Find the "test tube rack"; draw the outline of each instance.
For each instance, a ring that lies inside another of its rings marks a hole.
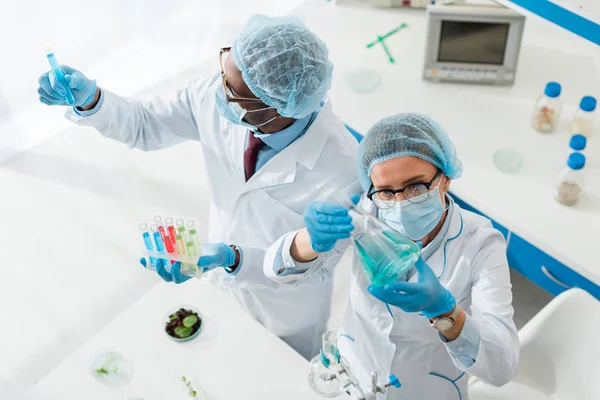
[[[162,218],[161,216],[155,216],[153,222],[150,226],[146,223],[139,224],[139,228],[142,236],[146,254],[150,261],[150,269],[154,269],[157,260],[162,259],[166,266],[170,268],[173,262],[181,261],[182,265],[181,270],[182,274],[199,278],[202,273],[202,269],[197,266],[198,259],[202,254],[202,246],[199,239],[194,220],[189,220],[186,222],[182,219],[175,220],[171,217]]]

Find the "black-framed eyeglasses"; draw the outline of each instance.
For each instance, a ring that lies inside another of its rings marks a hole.
[[[250,103],[263,104],[262,100],[258,98],[250,98],[238,96],[232,89],[227,82],[224,65],[226,57],[229,53],[231,51],[231,47],[225,47],[220,49],[219,57],[223,89],[225,93],[227,102],[243,102]]]
[[[395,190],[386,189],[375,191],[373,191],[374,187],[372,184],[369,190],[367,196],[379,209],[391,209],[397,202],[405,199],[412,203],[421,203],[429,198],[429,191],[431,186],[442,173],[442,172],[439,168],[433,178],[428,182],[420,182],[411,184],[401,189]],[[398,199],[398,194],[402,194],[403,199]]]

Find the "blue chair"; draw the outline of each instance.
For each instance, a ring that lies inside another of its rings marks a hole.
[[[361,140],[362,142],[363,137],[362,135],[352,128],[346,124],[347,125],[345,125],[348,130],[360,144]]]

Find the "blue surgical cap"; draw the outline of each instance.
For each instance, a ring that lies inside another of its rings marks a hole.
[[[462,164],[457,155],[455,147],[441,125],[429,117],[422,114],[412,113],[404,113],[384,118],[371,127],[360,144],[358,152],[358,173],[361,184],[365,190],[369,190],[371,183],[370,175],[372,168],[377,164],[395,158],[406,156],[414,156],[429,162],[440,169],[447,176],[452,179],[458,179],[462,173]]]
[[[245,26],[233,45],[233,54],[245,82],[251,91],[267,105],[275,108],[280,115],[291,118],[303,118],[318,109],[331,86],[333,65],[328,58],[328,51],[325,43],[309,30],[298,17],[280,17],[272,18],[262,15],[253,15]]]

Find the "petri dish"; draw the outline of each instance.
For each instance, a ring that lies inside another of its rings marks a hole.
[[[89,366],[90,373],[98,380],[108,386],[122,386],[128,383],[132,376],[134,371],[133,365],[126,358],[116,351],[110,351],[106,352],[102,352],[91,359]]]
[[[163,320],[162,330],[168,338],[176,342],[186,342],[195,339],[201,332],[203,328],[204,324],[204,320],[201,314],[195,307],[187,305],[181,305],[170,310],[168,314],[166,314]],[[194,312],[198,317],[200,324],[199,328],[191,335],[187,337],[183,338],[177,338],[172,336],[166,332],[165,328],[166,324],[170,321],[170,316],[178,311],[182,308],[186,310]]]
[[[523,165],[524,161],[522,155],[514,149],[499,149],[494,153],[493,158],[494,164],[498,170],[504,173],[510,174],[514,174],[518,173],[521,169]]]
[[[365,68],[363,69],[359,69],[353,70],[347,73],[345,77],[346,82],[353,92],[362,94],[371,92],[377,88],[380,82],[380,74],[376,70],[372,69]]]

